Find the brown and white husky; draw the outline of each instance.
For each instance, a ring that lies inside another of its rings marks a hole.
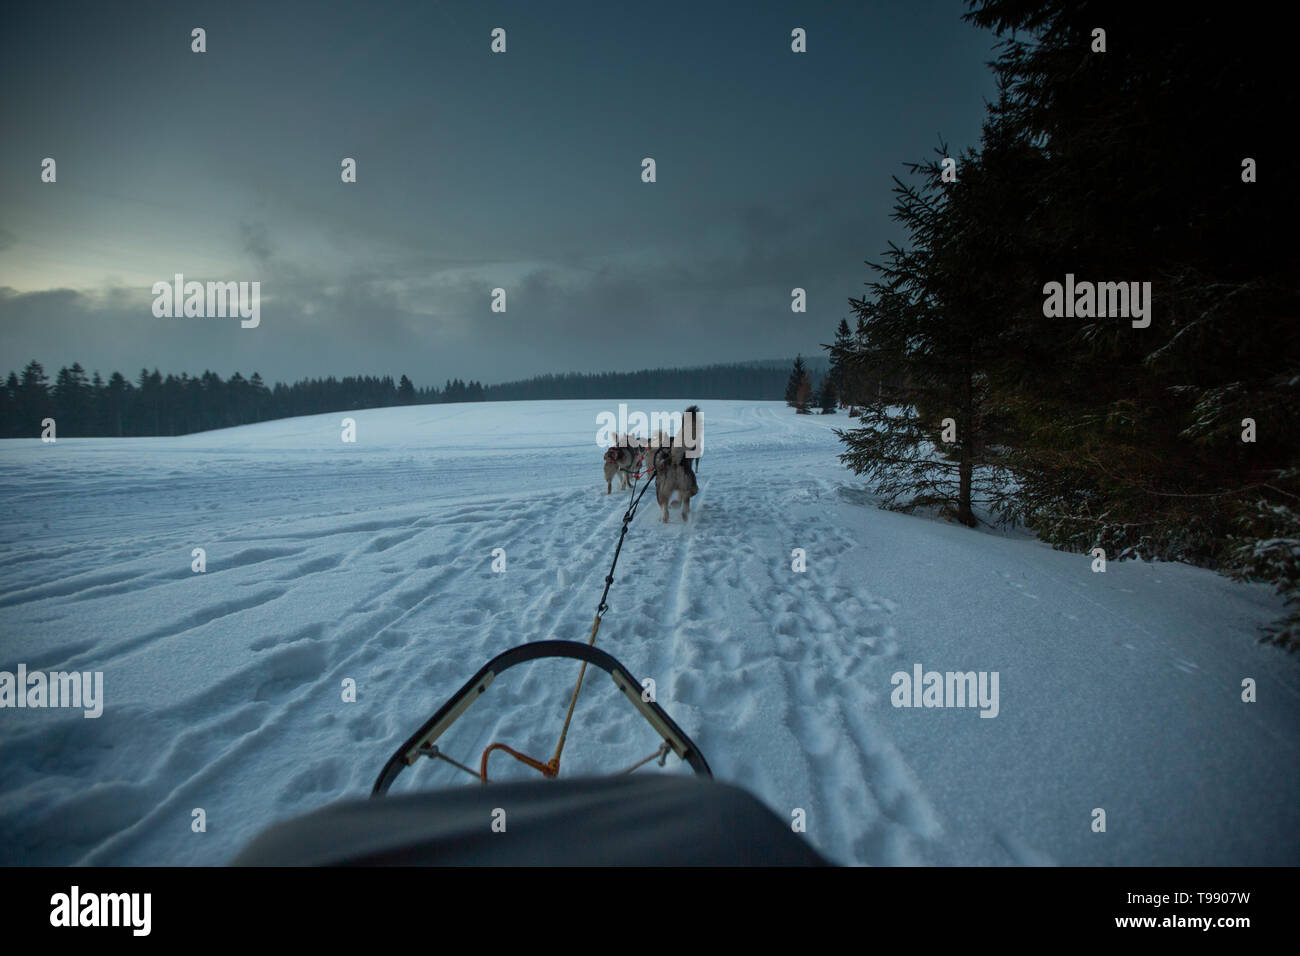
[[[637,444],[634,436],[618,435],[615,445],[605,450],[603,470],[607,485],[607,494],[612,493],[612,479],[617,476],[620,483],[620,491],[629,487],[629,476],[638,470],[644,458],[644,450]]]
[[[698,491],[698,485],[694,474],[683,454],[679,446],[672,448],[662,448],[657,450],[654,457],[656,497],[662,511],[662,521],[666,524],[669,520],[668,506],[673,493],[677,493],[678,502],[681,504],[683,521],[689,521],[690,500]]]

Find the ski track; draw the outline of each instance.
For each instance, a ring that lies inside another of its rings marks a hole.
[[[896,651],[886,603],[836,585],[830,576],[816,573],[851,549],[855,542],[820,518],[793,521],[788,515],[765,508],[762,495],[729,495],[725,504],[707,505],[710,480],[703,483],[698,523],[682,533],[676,560],[663,562],[666,589],[676,597],[664,625],[673,635],[666,704],[670,711],[697,714],[691,725],[709,728],[732,726],[748,747],[701,730],[698,741],[704,753],[763,753],[776,744],[790,759],[780,763],[744,758],[719,762],[714,773],[742,784],[791,821],[796,808],[804,811],[809,839],[828,857],[863,863],[912,863],[926,860],[914,847],[939,833],[934,816],[897,753],[881,743],[881,733],[860,715],[876,698],[863,687],[865,672]],[[695,589],[695,565],[723,584],[725,595],[752,593],[765,599],[723,608],[714,606],[705,588]],[[804,548],[814,565],[802,574],[792,571],[789,555],[794,546]],[[774,488],[769,480],[754,482],[780,499],[800,493],[797,482]],[[750,672],[777,674],[785,699],[770,701],[771,681],[757,681]],[[725,531],[746,527],[746,543],[735,544]],[[843,761],[854,763],[846,786]]]
[[[58,710],[0,712],[0,862],[38,864],[220,864],[268,824],[347,796],[364,796],[391,750],[489,658],[518,643],[555,637],[586,642],[631,492],[604,495],[599,451],[580,438],[599,403],[556,403],[582,408],[557,440],[492,452],[466,439],[414,452],[385,447],[372,466],[360,451],[322,465],[309,418],[181,439],[136,441],[175,467],[146,481],[124,443],[88,442],[61,474],[57,465],[9,453],[0,474],[7,501],[0,526],[0,670],[103,670],[109,704],[97,721]],[[597,641],[640,679],[653,679],[658,701],[699,744],[718,778],[744,786],[787,822],[802,810],[808,841],[835,862],[877,865],[1094,861],[1071,844],[1047,848],[988,806],[972,812],[933,769],[944,743],[889,705],[890,675],[951,645],[930,642],[917,569],[901,569],[871,531],[915,530],[922,555],[948,547],[949,529],[928,519],[882,514],[837,462],[829,426],[762,403],[717,403],[728,410],[714,420],[706,403],[705,454],[689,523],[675,506],[664,525],[651,488],[629,529]],[[1237,674],[1226,662],[1204,662],[1116,602],[1107,582],[1020,557],[1031,544],[986,535],[991,555],[972,586],[993,608],[1075,622],[1095,611],[1118,655],[1197,683],[1199,695]],[[550,757],[579,666],[570,661],[539,661],[502,675],[443,743],[471,767],[485,744],[498,739],[541,759]],[[652,752],[658,741],[601,673],[588,671],[564,755],[565,774],[610,772]],[[396,790],[464,783],[460,770],[426,761],[404,774]],[[1252,709],[1244,723],[1295,763],[1296,736]],[[302,449],[279,457],[239,457],[260,429]],[[497,755],[493,779],[521,779],[534,773]],[[1295,670],[1282,666],[1274,683],[1297,709]],[[483,412],[468,408],[435,418],[441,427]],[[205,574],[189,569],[195,546],[207,549]],[[507,571],[491,571],[495,548],[506,549]],[[807,571],[792,570],[792,549],[806,550]],[[243,508],[225,506],[239,488],[251,490]],[[206,813],[206,833],[190,829],[195,808]],[[357,682],[357,702],[341,699],[347,679]],[[1272,604],[1251,598],[1261,621]],[[909,742],[929,763],[908,762]],[[356,414],[366,423],[393,409]]]

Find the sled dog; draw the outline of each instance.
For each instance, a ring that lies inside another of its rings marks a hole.
[[[617,444],[605,450],[603,471],[607,486],[607,494],[612,493],[612,481],[616,475],[620,483],[620,490],[626,489],[629,484],[629,475],[637,471],[643,459],[644,450],[640,448],[634,437],[618,435]]]
[[[697,480],[684,455],[684,450],[680,444],[669,448],[658,448],[654,454],[656,497],[662,512],[662,521],[666,524],[669,520],[668,508],[670,499],[675,491],[681,505],[683,522],[689,520],[690,499],[698,492]]]

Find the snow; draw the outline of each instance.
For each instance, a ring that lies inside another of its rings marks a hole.
[[[1113,563],[1093,574],[1090,556],[1057,552],[1025,535],[992,533],[880,510],[862,482],[841,467],[833,429],[847,417],[798,416],[780,403],[704,402],[704,455],[690,523],[661,524],[651,491],[628,534],[598,641],[638,678],[654,678],[658,700],[702,749],[718,778],[746,787],[786,821],[805,811],[808,840],[833,861],[852,864],[1297,864],[1300,841],[1300,661],[1256,642],[1257,629],[1282,611],[1270,590],[1178,564]],[[628,497],[604,494],[595,418],[617,400],[420,406],[314,416],[171,439],[0,441],[0,671],[103,671],[104,714],[93,720],[72,709],[0,709],[0,862],[12,864],[223,864],[269,823],[367,792],[389,754],[491,656],[525,640],[587,638]],[[505,673],[439,744],[469,765],[492,740],[548,759],[577,673],[572,661],[542,661]],[[653,732],[606,680],[585,686],[565,752],[564,775],[619,770],[656,749]],[[983,719],[977,708],[892,707],[892,674],[924,670],[999,673],[998,716]],[[475,784],[459,770],[426,761],[401,777],[394,790]],[[498,753],[492,775],[518,779],[534,773]],[[632,409],[676,411],[691,403],[625,400]],[[357,443],[340,440],[342,418],[356,419]],[[806,549],[807,571],[792,571],[792,549]],[[492,573],[493,549],[506,550],[506,572]],[[190,570],[197,547],[206,549],[206,573]],[[1245,678],[1256,681],[1257,703],[1242,702]],[[1106,811],[1106,832],[1092,831],[1095,807]],[[343,701],[344,679],[356,680],[357,701]],[[204,810],[206,831],[193,831],[194,810]]]

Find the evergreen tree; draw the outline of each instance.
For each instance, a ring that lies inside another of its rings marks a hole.
[[[228,396],[226,404],[228,415],[227,421],[232,425],[242,425],[251,421],[251,397],[249,384],[237,370],[227,381],[226,386]]]
[[[818,396],[818,401],[822,414],[835,414],[838,404],[833,375],[828,373],[822,380]]]
[[[42,365],[33,359],[24,369],[17,390],[16,408],[17,418],[16,434],[21,437],[29,437],[38,436],[41,431],[41,421],[55,412],[48,387],[48,381]]]
[[[877,379],[876,395],[861,395],[861,427],[839,434],[849,449],[840,457],[856,472],[870,477],[887,506],[904,510],[935,506],[967,526],[975,526],[974,504],[983,502],[999,513],[1007,509],[1006,473],[996,446],[987,439],[997,420],[990,407],[989,373],[1000,352],[996,312],[985,299],[996,292],[979,270],[988,251],[980,246],[986,209],[967,181],[979,181],[976,156],[967,153],[962,159],[963,177],[956,183],[944,182],[941,160],[950,153],[941,143],[932,162],[906,164],[920,184],[906,184],[895,177],[894,219],[906,228],[911,246],[890,248],[881,264],[871,264],[880,277],[868,285],[872,295],[849,302],[859,318],[859,332],[852,351],[839,353],[839,365],[849,376],[879,376],[881,369],[891,369],[891,376]]]
[[[135,409],[132,415],[133,423],[132,435],[160,435],[161,421],[160,417],[161,395],[161,377],[156,369],[152,375],[147,368],[142,368],[137,379],[135,395]]]
[[[856,380],[851,380],[845,365],[845,360],[855,349],[855,341],[847,321],[841,318],[833,344],[824,347],[830,352],[830,363],[829,382],[841,403],[845,403],[845,396],[853,396],[852,401],[857,402],[856,397],[861,390]]]
[[[788,406],[798,407],[798,391],[807,378],[806,368],[800,355],[797,355],[788,380],[785,393],[785,400]]]
[[[105,395],[107,387],[98,370],[94,370],[88,393],[89,416],[87,435],[104,435],[106,426],[105,412],[106,408]]]
[[[69,437],[85,436],[91,432],[91,424],[88,420],[90,408],[89,384],[86,379],[84,370],[79,363],[74,363],[71,368],[63,367],[57,372],[53,395],[54,404],[59,433]]]
[[[104,419],[107,434],[114,437],[121,437],[125,434],[124,427],[130,399],[131,386],[120,372],[114,371],[110,376],[104,395],[106,406],[106,412]]]
[[[995,64],[1003,92],[986,121],[982,163],[989,209],[997,198],[1011,204],[995,217],[1000,258],[990,266],[1001,287],[1007,360],[993,378],[1000,405],[1014,423],[1014,466],[1021,483],[1018,507],[1028,524],[1057,546],[1080,550],[1103,547],[1109,556],[1177,559],[1224,568],[1249,579],[1267,580],[1300,600],[1285,554],[1300,533],[1293,509],[1300,498],[1300,444],[1293,439],[1300,416],[1300,255],[1295,244],[1275,241],[1271,225],[1300,215],[1298,192],[1277,178],[1246,182],[1243,157],[1255,157],[1281,115],[1297,113],[1296,85],[1287,75],[1289,57],[1230,8],[1205,7],[1172,41],[1163,7],[1073,5],[1031,0],[990,0],[974,5],[969,20],[1010,35]],[[1067,272],[1084,281],[1150,281],[1149,325],[1135,328],[1127,316],[1043,317],[1043,283],[1064,280]],[[1108,16],[1121,26],[1123,39],[1103,54],[1092,52],[1093,30]],[[1294,645],[1300,617],[1277,632]],[[1214,70],[1204,69],[1206,49],[1216,50]],[[1254,423],[1255,441],[1243,440],[1247,419]]]
[[[251,420],[255,422],[265,420],[267,416],[267,410],[270,403],[270,395],[259,373],[254,372],[249,381],[252,416]]]
[[[400,378],[400,382],[397,391],[398,405],[410,405],[415,403],[415,389],[413,384],[404,373]]]
[[[811,380],[808,375],[804,373],[796,389],[795,396],[795,406],[798,414],[810,414],[812,409],[813,391]]]

